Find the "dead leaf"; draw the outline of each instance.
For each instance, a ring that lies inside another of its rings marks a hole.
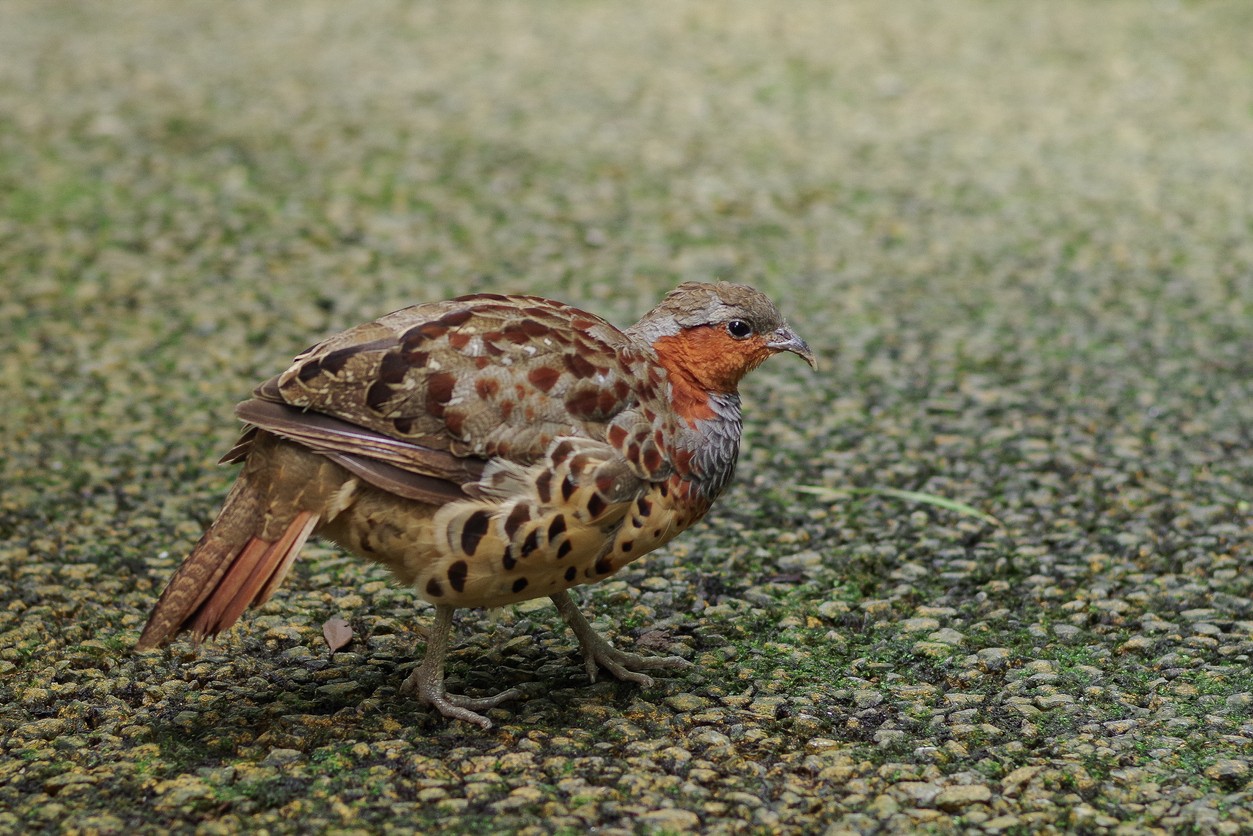
[[[325,622],[323,626],[323,634],[332,655],[351,641],[353,634],[353,630],[345,620],[339,617],[333,617]]]

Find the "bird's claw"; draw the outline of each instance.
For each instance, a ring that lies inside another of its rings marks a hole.
[[[523,698],[523,692],[517,688],[512,688],[489,697],[472,697],[448,692],[444,687],[441,676],[438,681],[432,681],[432,677],[424,676],[421,667],[412,672],[399,689],[401,694],[415,696],[422,702],[438,710],[443,716],[476,724],[485,729],[491,728],[493,724],[488,718],[476,712],[490,710],[509,700]]]
[[[652,687],[655,680],[642,671],[651,670],[679,669],[691,666],[690,662],[678,656],[657,657],[645,656],[620,650],[614,647],[600,636],[596,636],[597,641],[583,642],[581,646],[585,669],[592,683],[597,680],[599,669],[603,668],[619,680],[633,682],[645,687]]]

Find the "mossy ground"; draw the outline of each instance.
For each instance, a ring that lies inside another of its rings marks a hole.
[[[542,832],[783,831],[1238,831],[1249,826],[1252,743],[1253,169],[1252,9],[1243,2],[824,3],[308,3],[74,4],[10,0],[0,43],[0,831]],[[584,596],[597,621],[620,645],[683,653],[698,665],[646,689],[585,679],[558,618],[544,606],[462,614],[452,684],[472,691],[519,685],[533,698],[496,711],[491,732],[441,720],[395,691],[421,652],[425,611],[374,568],[314,546],[277,598],[217,644],[142,655],[129,650],[162,583],[213,515],[233,475],[212,464],[234,439],[231,405],[316,338],[405,305],[485,289],[550,294],[628,324],[681,279],[745,280],[769,292],[822,357],[820,373],[776,359],[746,383],[746,441],[736,485],[704,525]],[[873,492],[823,500],[793,485],[918,491],[971,504],[1004,525]],[[355,628],[354,643],[328,660],[319,627],[338,614]]]

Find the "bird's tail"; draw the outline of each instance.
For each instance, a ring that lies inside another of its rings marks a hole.
[[[220,514],[170,580],[152,612],[135,648],[142,650],[162,646],[187,629],[197,641],[217,634],[231,627],[247,607],[264,603],[281,583],[299,551],[320,520],[314,512],[293,509],[285,512],[270,494],[265,478],[249,474],[247,465],[229,494]]]

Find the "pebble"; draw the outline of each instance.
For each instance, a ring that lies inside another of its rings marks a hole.
[[[950,812],[958,811],[973,804],[985,803],[992,798],[992,791],[985,785],[970,785],[968,786],[956,786],[943,788],[934,798],[934,805],[940,809]]]

